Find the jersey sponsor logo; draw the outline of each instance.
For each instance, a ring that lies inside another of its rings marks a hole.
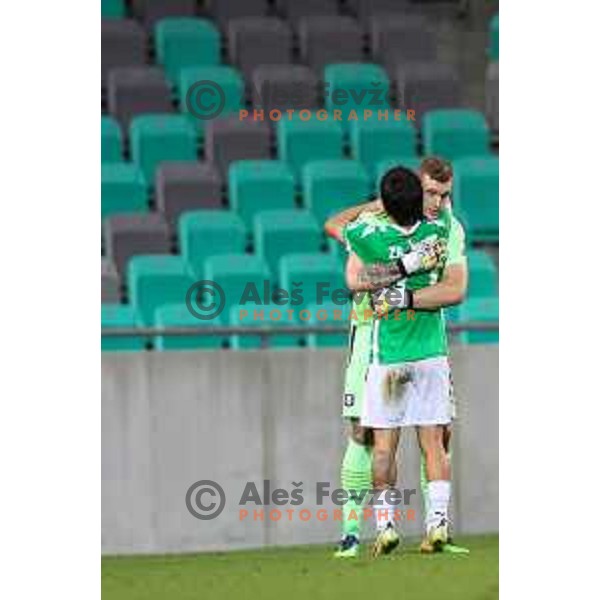
[[[344,396],[344,406],[346,407],[350,407],[354,406],[355,402],[355,395],[352,393],[345,393]]]

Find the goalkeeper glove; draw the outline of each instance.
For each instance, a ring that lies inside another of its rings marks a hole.
[[[397,261],[397,265],[400,272],[401,277],[405,278],[414,273],[433,269],[445,259],[446,251],[446,245],[444,241],[437,239],[435,241],[427,240],[420,242],[408,253]]]

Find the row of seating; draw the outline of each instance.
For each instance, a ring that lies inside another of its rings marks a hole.
[[[208,1],[188,0],[117,0],[101,0],[101,14],[103,19],[123,19],[129,14],[150,28],[158,21],[168,17],[192,17],[199,15],[210,17],[223,24],[232,19],[250,16],[258,17],[275,14],[292,22],[307,16],[332,16],[340,14],[351,14],[362,20],[367,20],[372,14],[383,13],[404,15],[412,13],[415,5],[424,4],[429,0],[301,0],[219,0]]]
[[[273,123],[249,118],[231,117],[207,122],[204,140],[199,141],[198,132],[187,118],[181,115],[145,115],[134,118],[129,129],[129,151],[132,161],[140,167],[150,187],[154,185],[155,170],[161,162],[186,161],[196,160],[200,154],[198,144],[203,142],[205,159],[216,166],[222,174],[226,174],[230,164],[238,160],[270,159],[275,156],[288,163],[297,177],[306,163],[321,160],[335,160],[344,158],[347,137],[352,157],[365,163],[369,170],[383,159],[400,156],[410,158],[417,158],[417,134],[414,125],[405,119],[395,120],[393,112],[387,114],[388,119],[380,119],[377,114],[366,120],[355,120],[348,122],[348,137],[344,135],[343,125],[332,118],[321,120],[315,115],[297,113]],[[482,114],[475,111],[455,109],[431,111],[425,114],[421,128],[424,154],[440,154],[450,160],[466,157],[491,156],[489,129]],[[116,121],[108,117],[102,117],[102,162],[118,162],[124,159],[124,136]]]
[[[345,348],[347,343],[347,333],[312,333],[303,335],[279,333],[263,337],[259,335],[222,335],[188,336],[158,335],[151,339],[145,339],[141,336],[123,337],[102,337],[102,350],[124,351],[141,350],[149,346],[158,351],[212,349],[230,348],[236,350],[256,349],[265,346],[276,349],[306,346],[310,348],[331,347]],[[287,320],[285,313],[277,314],[265,309],[261,317],[254,314],[254,310],[247,305],[233,306],[230,312],[229,325],[236,326],[263,328],[272,326],[281,327],[288,325],[327,326],[347,326],[349,314],[349,304],[342,305],[332,302],[309,305],[305,313],[294,322]],[[466,322],[497,323],[499,319],[498,296],[468,299],[458,307],[446,310],[447,323],[454,324]],[[193,316],[185,305],[173,304],[162,306],[156,310],[155,323],[157,327],[172,328],[186,328],[219,327],[224,324],[218,317],[210,321],[203,321]],[[132,305],[106,304],[102,306],[102,329],[137,327],[140,322]],[[451,336],[451,340],[467,344],[498,343],[498,331],[467,331]]]

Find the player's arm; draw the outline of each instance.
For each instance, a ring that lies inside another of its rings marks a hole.
[[[339,242],[344,244],[344,230],[347,225],[358,217],[361,212],[366,211],[376,212],[382,209],[382,205],[380,200],[375,200],[352,207],[340,212],[329,218],[324,225],[325,233]]]
[[[351,252],[346,262],[345,276],[348,289],[355,291],[373,290],[388,286],[403,277],[402,273],[398,264],[391,264],[387,265],[381,264],[365,265],[363,262],[355,253]]]

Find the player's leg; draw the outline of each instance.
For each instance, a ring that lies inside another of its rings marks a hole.
[[[399,545],[400,538],[396,529],[394,514],[396,507],[388,502],[386,491],[395,488],[397,480],[397,452],[400,435],[400,429],[373,429],[373,488],[375,492],[374,503],[372,507],[377,531],[377,536],[372,549],[373,557],[389,553]]]
[[[371,488],[372,478],[372,447],[373,439],[371,430],[360,425],[357,418],[349,419],[348,428],[347,444],[341,467],[341,488],[348,492],[349,498],[342,508],[342,539],[336,551],[336,557],[344,558],[356,556],[358,552],[360,533],[360,526],[362,519],[362,506]]]

